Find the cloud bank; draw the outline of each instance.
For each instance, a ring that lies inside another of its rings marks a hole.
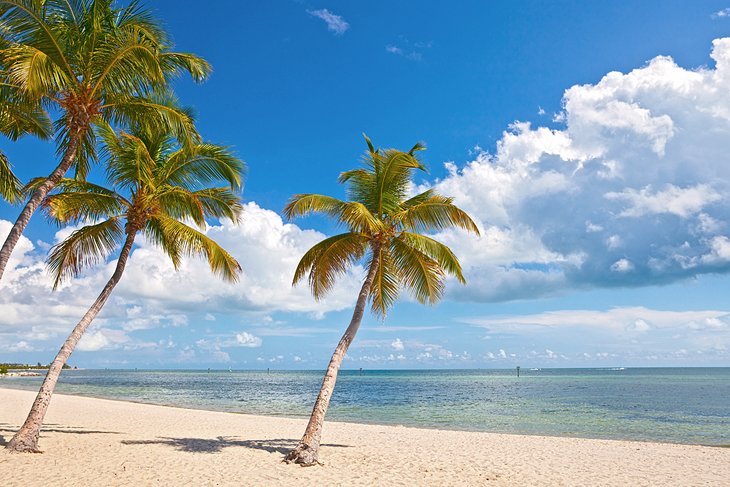
[[[663,55],[626,74],[612,71],[595,84],[573,86],[564,93],[562,112],[556,115],[557,129],[516,121],[501,137],[494,153],[481,152],[461,169],[448,162],[449,176],[433,184],[476,218],[484,232],[479,241],[451,231],[441,236],[462,258],[470,285],[466,288],[450,287],[451,298],[484,301],[529,298],[577,288],[656,285],[708,273],[726,273],[730,268],[729,212],[730,167],[726,160],[730,145],[730,39],[715,39],[711,55],[715,68],[684,69]]]

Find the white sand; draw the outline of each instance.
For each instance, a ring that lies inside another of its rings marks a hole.
[[[306,423],[302,420],[192,410],[79,397],[56,395],[52,401],[40,445],[45,454],[14,454],[0,450],[0,484],[14,486],[76,485],[80,486],[153,485],[179,486],[226,485],[264,486],[283,485],[376,485],[601,486],[605,485],[626,486],[730,486],[730,449],[667,444],[460,432],[329,422],[325,425],[321,458],[326,466],[305,468],[281,463],[284,453],[294,446]],[[25,417],[35,393],[0,388],[0,441],[7,442]]]

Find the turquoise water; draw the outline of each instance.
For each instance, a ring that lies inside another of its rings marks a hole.
[[[614,439],[626,439],[712,445],[730,445],[730,368],[628,368],[624,369],[559,369],[523,370],[519,379],[513,370],[481,370],[341,371],[328,414],[328,419],[366,423],[395,424],[432,428]],[[63,373],[56,392],[210,410],[295,417],[306,417],[310,412],[322,378],[322,371],[256,371],[68,370]],[[2,378],[0,386],[37,390],[42,378]]]

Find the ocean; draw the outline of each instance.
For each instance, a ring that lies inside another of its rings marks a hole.
[[[608,368],[604,369],[522,369],[519,379],[514,370],[341,370],[326,419],[362,423],[395,424],[415,427],[574,437],[639,440],[708,445],[730,445],[730,368]],[[61,393],[209,410],[291,417],[308,417],[322,379],[323,371],[272,371],[140,370],[64,370],[55,392]],[[37,391],[42,377],[1,378],[0,386]]]

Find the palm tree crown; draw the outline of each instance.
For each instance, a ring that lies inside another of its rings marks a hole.
[[[183,255],[203,255],[208,261],[212,270],[227,280],[235,280],[241,268],[233,257],[205,234],[186,224],[191,222],[200,228],[205,228],[207,218],[228,218],[236,222],[242,209],[236,190],[240,189],[244,164],[225,148],[207,143],[180,146],[173,137],[154,129],[137,129],[134,134],[117,133],[107,124],[99,129],[108,159],[107,174],[112,188],[74,179],[64,179],[59,186],[60,192],[47,198],[43,206],[50,217],[60,223],[94,222],[77,230],[61,243],[54,247],[49,255],[48,264],[56,287],[65,278],[76,275],[88,266],[104,260],[127,237],[143,232],[146,238],[163,249],[177,268]],[[215,187],[208,184],[221,180],[228,182],[228,187]]]
[[[127,122],[143,116],[152,117],[182,137],[189,137],[196,132],[188,113],[176,109],[166,89],[170,79],[187,71],[197,81],[202,81],[211,72],[208,63],[195,55],[172,52],[170,39],[154,18],[135,1],[122,8],[114,8],[111,0],[0,0],[0,64],[3,68],[2,83],[20,91],[26,99],[37,101],[61,111],[57,123],[59,151],[65,152],[74,136],[80,137],[75,160],[77,171],[83,175],[88,169],[88,164],[95,156],[94,132],[88,129],[98,115],[110,122]]]
[[[340,175],[339,182],[348,184],[347,193],[351,201],[342,201],[332,197],[315,194],[296,194],[284,210],[288,219],[318,211],[332,217],[348,228],[347,232],[326,239],[312,247],[302,258],[296,270],[294,280],[295,284],[308,275],[309,284],[316,299],[320,299],[333,285],[337,277],[348,269],[351,264],[368,255],[368,269],[376,253],[379,264],[370,292],[373,313],[383,316],[396,300],[402,288],[407,288],[420,303],[435,303],[443,294],[446,275],[450,274],[465,283],[460,264],[451,250],[441,243],[421,233],[456,227],[478,234],[477,227],[468,215],[453,204],[453,199],[439,195],[432,188],[407,199],[414,170],[426,171],[416,154],[425,148],[417,143],[408,153],[392,149],[376,150],[369,139],[365,137],[369,148],[363,159],[365,167],[345,172]]]

